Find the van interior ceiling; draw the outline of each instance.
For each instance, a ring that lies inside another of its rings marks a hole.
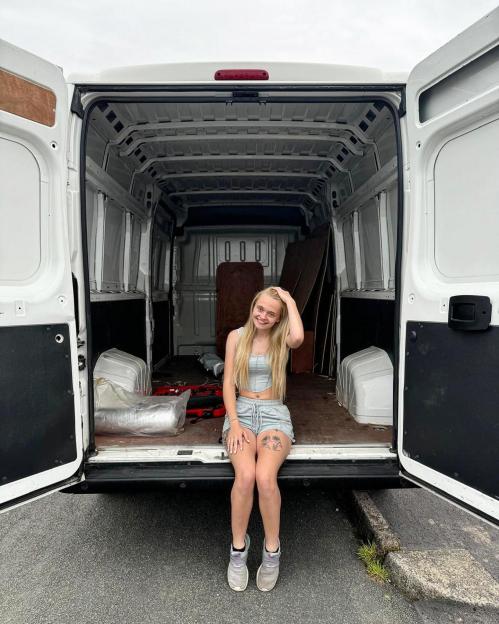
[[[331,97],[277,93],[264,98],[238,97],[216,93],[183,95],[149,102],[100,97],[90,112],[86,147],[86,208],[92,335],[92,366],[103,351],[114,347],[146,360],[153,372],[152,383],[199,383],[216,380],[196,360],[203,352],[223,354],[220,332],[234,327],[221,327],[220,297],[228,304],[244,278],[239,263],[254,264],[263,267],[263,286],[280,284],[294,294],[303,318],[307,337],[301,349],[291,355],[286,399],[295,427],[296,445],[335,445],[392,447],[393,429],[390,424],[361,424],[336,400],[337,365],[346,357],[373,346],[385,351],[393,364],[395,325],[395,262],[398,198],[396,123],[391,108],[381,94]],[[151,438],[146,444],[173,446],[219,445],[223,417],[187,422],[180,436]],[[96,448],[145,445],[144,437],[96,436]],[[217,285],[217,270],[222,263],[235,263],[229,280]]]

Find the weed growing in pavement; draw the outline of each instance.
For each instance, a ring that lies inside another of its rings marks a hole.
[[[360,559],[367,565],[367,563],[377,558],[377,551],[376,544],[372,541],[367,543],[363,543],[358,549],[357,553]]]
[[[364,562],[368,574],[374,579],[380,582],[385,582],[389,581],[389,575],[388,571],[384,566],[378,555],[376,544],[372,542],[364,543],[358,548],[357,553],[358,557]]]

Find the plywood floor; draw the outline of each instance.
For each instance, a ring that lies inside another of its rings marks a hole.
[[[361,425],[354,420],[344,408],[337,404],[335,392],[335,382],[326,378],[310,374],[297,374],[288,376],[287,395],[286,403],[291,413],[296,440],[295,445],[304,444],[377,444],[390,445],[392,436],[392,427],[384,426]],[[219,443],[224,419],[218,418],[198,420],[187,418],[183,431],[178,436],[168,437],[148,437],[96,436],[96,447],[152,446],[173,445],[191,446],[204,444],[211,445]],[[156,381],[160,383],[173,383],[181,381],[187,383],[202,383],[216,381],[192,358],[178,358],[178,361],[158,374]]]

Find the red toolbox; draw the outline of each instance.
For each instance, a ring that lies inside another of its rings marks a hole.
[[[193,423],[202,418],[220,417],[225,416],[226,411],[223,402],[223,394],[222,387],[217,384],[204,384],[200,385],[165,385],[159,386],[153,390],[153,395],[178,395],[190,389],[191,393],[187,406],[186,415],[189,417],[195,417],[189,422]]]

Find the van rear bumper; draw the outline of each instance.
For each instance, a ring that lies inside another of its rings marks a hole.
[[[113,486],[136,485],[181,485],[189,482],[203,484],[222,482],[231,482],[234,478],[234,472],[231,463],[173,462],[149,462],[145,463],[117,462],[115,463],[87,463],[84,468],[85,481],[71,488],[70,492],[98,492],[101,488],[105,490]],[[357,488],[400,487],[401,483],[397,459],[385,459],[383,460],[361,460],[351,461],[329,460],[302,461],[294,460],[285,462],[279,472],[278,481],[311,483],[320,481]]]

